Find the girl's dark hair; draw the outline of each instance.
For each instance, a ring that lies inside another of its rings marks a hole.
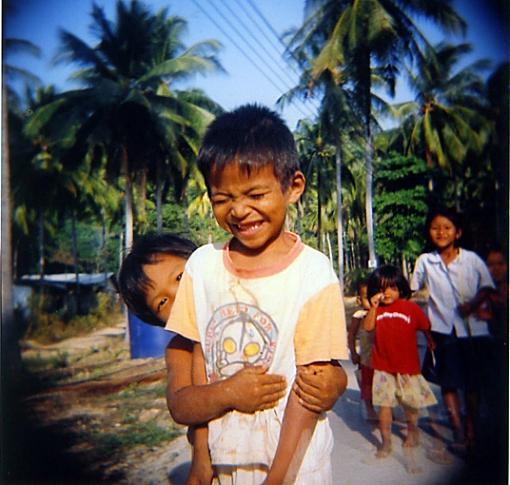
[[[249,174],[253,170],[269,165],[273,167],[274,173],[284,191],[289,187],[294,174],[299,168],[298,156],[293,136],[289,129],[278,114],[265,107],[255,104],[248,104],[218,116],[209,126],[204,136],[197,160],[199,168],[209,189],[209,178],[213,170],[222,171],[229,163],[236,163]]]
[[[191,241],[172,234],[163,234],[159,235],[149,234],[141,237],[134,242],[130,251],[123,260],[117,276],[117,289],[128,308],[139,318],[148,323],[163,327],[165,323],[160,320],[146,303],[146,294],[151,282],[142,269],[144,265],[158,263],[162,255],[172,255],[188,259],[197,246]]]
[[[379,292],[390,286],[397,286],[401,298],[406,299],[410,298],[412,293],[408,282],[398,267],[391,265],[383,265],[373,271],[368,278],[367,285],[367,294],[369,299]]]

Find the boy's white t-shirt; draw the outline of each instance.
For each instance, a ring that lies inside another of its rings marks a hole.
[[[188,261],[166,328],[201,344],[204,352],[208,381],[213,382],[230,376],[247,364],[267,366],[269,373],[284,375],[287,381],[287,396],[274,408],[249,415],[234,411],[209,422],[209,445],[213,464],[246,465],[257,463],[270,465],[275,453],[287,400],[296,372],[296,365],[348,358],[344,307],[338,280],[328,259],[321,253],[303,244],[297,235],[290,234],[295,240],[294,249],[275,266],[250,271],[236,270],[229,256],[228,245],[206,245],[195,251]],[[333,443],[331,429],[324,415],[319,420],[300,470],[304,472],[319,468],[329,456]]]

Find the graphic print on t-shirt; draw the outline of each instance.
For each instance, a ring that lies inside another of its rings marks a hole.
[[[258,365],[269,367],[273,359],[278,333],[277,327],[271,317],[256,306],[239,302],[235,302],[218,307],[214,312],[207,326],[204,347],[204,352],[207,357],[207,372],[209,381],[213,382],[230,376],[247,365]]]

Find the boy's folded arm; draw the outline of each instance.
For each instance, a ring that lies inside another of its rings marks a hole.
[[[267,374],[265,369],[258,367],[246,367],[227,379],[207,384],[204,360],[200,345],[177,335],[167,347],[166,355],[167,369],[167,400],[169,411],[176,422],[189,425],[203,423],[220,416],[233,409],[248,413],[252,413],[259,410],[274,407],[285,394],[286,383],[284,377],[276,375]],[[192,346],[193,353],[189,352]]]
[[[283,419],[278,445],[273,461],[264,485],[282,484],[285,481],[293,482],[296,477],[314,431],[318,419],[320,414],[307,409],[300,404],[297,394],[292,392],[289,396]]]

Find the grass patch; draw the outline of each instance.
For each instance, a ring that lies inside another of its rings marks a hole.
[[[124,389],[118,393],[117,397],[123,399],[130,399],[128,400],[145,398],[149,400],[152,400],[163,397],[166,397],[166,384],[158,384],[151,386],[141,386],[135,383],[131,384]]]
[[[41,343],[54,343],[69,338],[88,334],[94,330],[110,325],[114,321],[118,321],[123,317],[119,303],[113,303],[109,296],[100,292],[97,296],[97,306],[86,315],[76,315],[70,318],[58,312],[47,311],[52,306],[48,301],[51,297],[44,294],[39,294],[32,297],[31,305],[31,318],[26,332],[24,338],[36,340]]]
[[[141,423],[134,417],[126,422],[121,423],[121,425],[115,433],[107,432],[94,432],[88,437],[94,444],[97,451],[105,455],[110,455],[115,453],[121,448],[130,448],[142,445],[149,447],[157,446],[165,442],[171,441],[183,433],[181,430],[169,426],[168,429],[160,427],[156,422],[150,421],[146,423]]]
[[[26,368],[30,372],[39,372],[41,371],[58,369],[67,367],[69,365],[69,361],[70,357],[68,352],[64,351],[59,351],[51,355],[48,355],[44,357],[39,353],[36,356],[24,358],[23,362]]]

